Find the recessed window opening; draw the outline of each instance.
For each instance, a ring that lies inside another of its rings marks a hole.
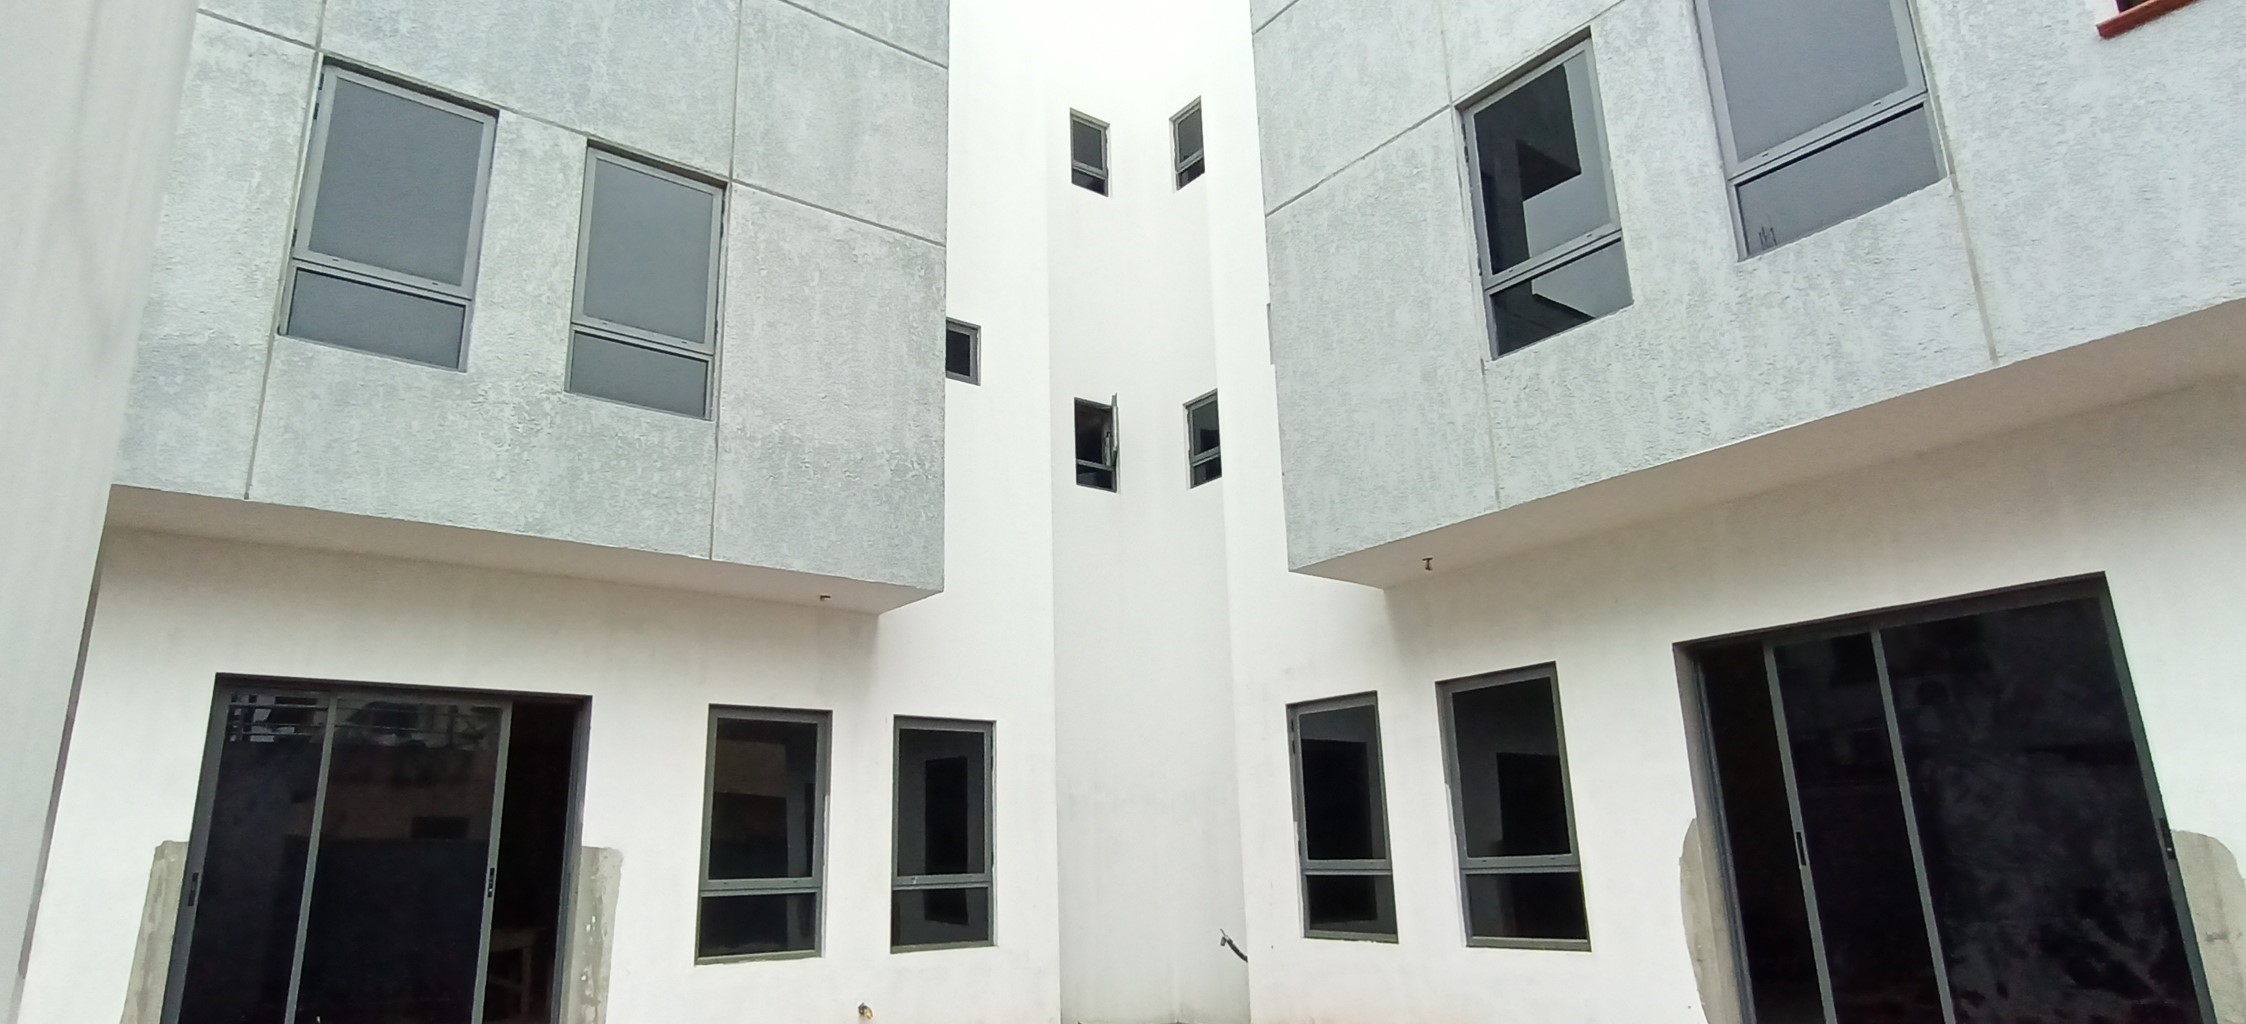
[[[1185,405],[1188,446],[1189,487],[1196,487],[1221,477],[1222,471],[1217,396],[1213,391]]]
[[[722,188],[608,152],[589,149],[584,182],[577,282],[566,387],[571,392],[694,417],[708,416],[717,344],[723,193]]]
[[[1072,112],[1070,120],[1071,180],[1075,185],[1102,195],[1108,194],[1109,155],[1108,124],[1080,113]]]
[[[1082,486],[1111,491],[1118,489],[1118,442],[1115,407],[1112,403],[1104,405],[1079,399],[1074,402],[1074,452],[1077,483]]]
[[[1495,94],[1465,109],[1465,124],[1482,248],[1483,282],[1496,355],[1507,354],[1628,306],[1631,301],[1629,276],[1613,193],[1588,41],[1530,68]]]
[[[332,66],[323,68],[280,318],[281,334],[446,368],[461,369],[474,290],[495,119],[485,112]]]
[[[700,891],[696,952],[698,961],[816,955],[819,950],[829,716],[824,712],[713,708],[710,723],[703,876]]]
[[[1378,714],[1374,695],[1362,695],[1288,707],[1302,880],[1305,935],[1311,938],[1393,940],[1396,936],[1394,893],[1386,824]]]
[[[1944,173],[1936,145],[1914,24],[1906,0],[1845,0],[1808,4],[1777,0],[1695,0],[1743,254],[1752,257],[1863,214],[1938,181]]]
[[[1172,118],[1176,183],[1177,188],[1181,189],[1206,173],[1206,164],[1201,101],[1197,99]]]
[[[971,384],[979,384],[980,330],[979,326],[947,319],[945,335],[945,361],[946,373],[949,378]]]
[[[1580,859],[1576,848],[1555,674],[1547,667],[1443,683],[1440,697],[1469,945],[1589,949]]]
[[[897,728],[895,834],[896,842],[892,905],[892,949],[897,951],[988,945],[992,940],[992,796],[991,783],[992,723],[900,719]]]

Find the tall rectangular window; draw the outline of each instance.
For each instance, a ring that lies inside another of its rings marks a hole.
[[[279,328],[286,335],[448,368],[462,368],[469,313],[472,304],[495,121],[491,114],[330,66],[322,71]]]
[[[1533,67],[1464,112],[1469,158],[1472,165],[1483,262],[1483,286],[1491,320],[1494,354],[1507,354],[1629,305],[1631,292],[1609,170],[1588,41]]]
[[[1185,408],[1188,443],[1189,486],[1195,487],[1219,478],[1222,473],[1217,394],[1213,391],[1187,404]]]
[[[899,951],[989,944],[992,940],[992,723],[899,719],[896,736],[895,871],[892,902],[892,948]]]
[[[1361,695],[1288,707],[1306,936],[1315,938],[1392,940],[1397,936],[1391,863],[1387,836],[1378,713],[1374,694]]]
[[[1440,701],[1469,944],[1474,945],[1589,948],[1580,863],[1575,840],[1555,677],[1549,666],[1444,683]]]
[[[716,347],[723,189],[600,150],[588,151],[580,227],[579,260],[567,384],[572,392],[695,417],[707,417]]]
[[[1206,172],[1206,164],[1201,101],[1197,100],[1172,118],[1176,182],[1180,190]]]
[[[698,960],[814,955],[819,951],[829,719],[826,712],[712,708],[708,742],[703,864],[696,950]]]
[[[1072,112],[1070,120],[1070,144],[1073,184],[1102,195],[1108,194],[1109,157],[1107,124],[1083,114]]]
[[[1745,254],[1759,254],[1860,215],[1939,180],[1944,173],[1935,142],[1915,30],[1906,0],[1696,0],[1724,155]]]
[[[971,384],[979,383],[979,340],[980,330],[979,326],[947,319],[945,337],[946,374],[949,378]]]
[[[1111,491],[1117,490],[1119,457],[1115,408],[1113,404],[1104,405],[1079,399],[1074,402],[1074,448],[1077,483],[1082,486]]]

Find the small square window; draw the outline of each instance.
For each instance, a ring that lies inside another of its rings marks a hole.
[[[823,712],[712,708],[708,743],[703,862],[696,950],[697,960],[814,955],[819,949],[829,716]]]
[[[1074,450],[1077,482],[1082,486],[1109,491],[1118,490],[1118,447],[1115,409],[1112,404],[1104,405],[1079,399],[1074,404]]]
[[[1222,475],[1217,396],[1213,391],[1185,405],[1188,443],[1189,487],[1196,487],[1220,477]]]
[[[1177,187],[1181,189],[1205,174],[1206,164],[1201,101],[1196,100],[1172,119],[1176,181]]]
[[[1102,195],[1108,194],[1109,157],[1107,124],[1083,114],[1072,112],[1070,130],[1072,182],[1078,186]]]
[[[948,378],[971,384],[979,384],[980,327],[953,320],[946,323],[945,367]]]

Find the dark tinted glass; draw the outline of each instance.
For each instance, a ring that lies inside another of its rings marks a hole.
[[[1078,401],[1074,408],[1074,451],[1077,464],[1077,481],[1081,485],[1111,490],[1115,489],[1115,476],[1112,465],[1113,411],[1111,407]]]
[[[1564,770],[1552,680],[1540,679],[1453,691],[1449,694],[1458,798],[1466,857],[1491,857],[1565,854],[1572,851]]]
[[[1214,397],[1196,403],[1188,408],[1189,443],[1191,452],[1197,455],[1217,451],[1220,443],[1218,405]]]
[[[1304,877],[1306,930],[1358,934],[1370,936],[1392,936],[1396,934],[1392,880],[1387,874],[1377,875],[1315,875]]]
[[[1201,153],[1204,148],[1201,107],[1195,106],[1180,116],[1174,123],[1176,153],[1178,160],[1182,162]]]
[[[1374,706],[1362,705],[1302,713],[1298,719],[1298,754],[1301,779],[1303,826],[1307,857],[1310,861],[1383,859],[1387,857],[1377,712]]]
[[[780,894],[712,895],[701,897],[696,952],[698,959],[816,950],[818,894],[806,892]]]
[[[708,343],[711,330],[711,266],[717,197],[712,193],[597,156],[592,160],[582,301],[583,312],[588,316],[697,343]]]
[[[333,1024],[438,1024],[469,1019],[476,1005],[492,816],[500,761],[501,712],[498,708],[385,700],[339,699],[304,951],[296,1020]]]
[[[710,363],[704,359],[582,333],[573,335],[568,380],[569,391],[701,418],[707,414]]]
[[[956,325],[946,327],[946,373],[952,377],[971,382],[977,378],[977,337],[973,330]]]
[[[1071,150],[1073,162],[1103,174],[1106,170],[1105,129],[1080,119],[1071,119]]]
[[[301,269],[295,271],[290,306],[283,332],[289,336],[328,343],[446,368],[460,368],[467,307]]]
[[[1103,174],[1096,174],[1080,170],[1073,170],[1071,177],[1072,182],[1077,186],[1103,195],[1107,194],[1107,183]]]
[[[1913,865],[1913,854],[1871,640],[1861,634],[1775,647],[1776,668],[1797,796],[1837,1024],[1939,1024],[1943,1019],[1930,944]]]
[[[763,721],[723,718],[716,721],[711,768],[708,875],[712,880],[762,878],[810,878],[814,874],[820,815],[817,772],[819,725],[809,722]]]
[[[1190,485],[1197,486],[1218,479],[1222,476],[1222,461],[1220,457],[1212,457],[1205,460],[1193,463],[1190,468]]]
[[[892,907],[892,945],[901,947],[959,943],[983,943],[991,941],[990,891],[986,886],[953,889],[907,890],[894,892]]]
[[[983,732],[908,728],[899,730],[896,798],[896,872],[903,876],[978,874],[989,870],[985,846],[987,813],[987,764]]]
[[[324,699],[242,694],[230,698],[218,739],[219,753],[186,968],[181,985],[179,1024],[233,1024],[282,1021],[286,1006],[325,728]]]
[[[1514,90],[1472,115],[1490,271],[1498,273],[1615,221],[1608,192],[1607,166],[1592,105],[1589,58],[1580,54]]]
[[[1930,884],[1959,1024],[2124,1021],[2140,1024],[2201,1024],[2186,936],[2170,880],[2147,776],[2101,606],[2088,599],[1920,624],[1882,632]]]
[[[1564,940],[1587,940],[1588,933],[1580,874],[1572,872],[1556,873],[1471,874],[1465,878],[1468,924],[1471,937],[1494,939],[1518,938]]]
[[[1926,111],[1921,107],[1738,186],[1738,203],[1749,254],[1767,251],[1872,210],[1940,180],[1942,173]]]
[[[486,122],[337,77],[307,244],[312,251],[452,285],[464,285]]]
[[[1706,0],[1738,157],[1742,161],[1904,88],[1907,83],[1903,48],[1890,0]]]
[[[1512,352],[1628,306],[1631,300],[1627,262],[1622,244],[1617,242],[1531,279],[1497,292],[1492,298],[1499,354]]]

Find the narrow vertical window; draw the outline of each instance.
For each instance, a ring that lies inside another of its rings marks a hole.
[[[1628,306],[1631,291],[1598,108],[1591,55],[1587,41],[1529,69],[1495,94],[1467,108],[1465,120],[1483,258],[1483,285],[1492,326],[1494,354],[1504,355]]]
[[[1204,174],[1206,165],[1201,101],[1197,100],[1172,118],[1176,181],[1177,186],[1180,190]]]
[[[1555,677],[1547,667],[1445,683],[1440,696],[1468,939],[1471,945],[1589,948],[1580,863],[1575,841]]]
[[[827,713],[718,708],[712,711],[709,738],[703,862],[696,951],[700,960],[815,954],[819,951],[828,723]]]
[[[900,951],[990,944],[992,940],[991,773],[993,723],[900,719],[896,735],[895,828],[895,872],[892,905],[892,950]]]
[[[1222,474],[1217,395],[1214,391],[1187,404],[1185,408],[1188,445],[1189,486],[1197,486],[1219,478]]]
[[[1809,4],[1778,0],[1696,0],[1727,170],[1745,255],[1759,254],[1860,215],[1935,182],[1944,175],[1927,106],[1927,89],[1907,0],[1838,0]]]
[[[285,335],[447,368],[461,368],[474,287],[494,128],[493,115],[337,68],[323,69],[279,328]]]
[[[724,192],[718,187],[595,149],[588,152],[580,230],[578,274],[566,389],[572,392],[689,416],[706,417],[716,349],[719,257]]]
[[[1374,695],[1365,695],[1290,706],[1289,711],[1306,936],[1314,938],[1393,940],[1397,935],[1391,863],[1387,837],[1378,714]]]
[[[971,384],[979,384],[979,357],[980,327],[953,320],[946,323],[945,342],[945,359],[946,373],[949,378]]]
[[[1072,112],[1070,122],[1070,142],[1073,184],[1102,195],[1108,194],[1108,127],[1106,123],[1082,114]]]
[[[1115,408],[1112,404],[1104,405],[1079,399],[1074,404],[1074,448],[1077,483],[1082,486],[1111,491],[1118,490],[1118,449]]]

